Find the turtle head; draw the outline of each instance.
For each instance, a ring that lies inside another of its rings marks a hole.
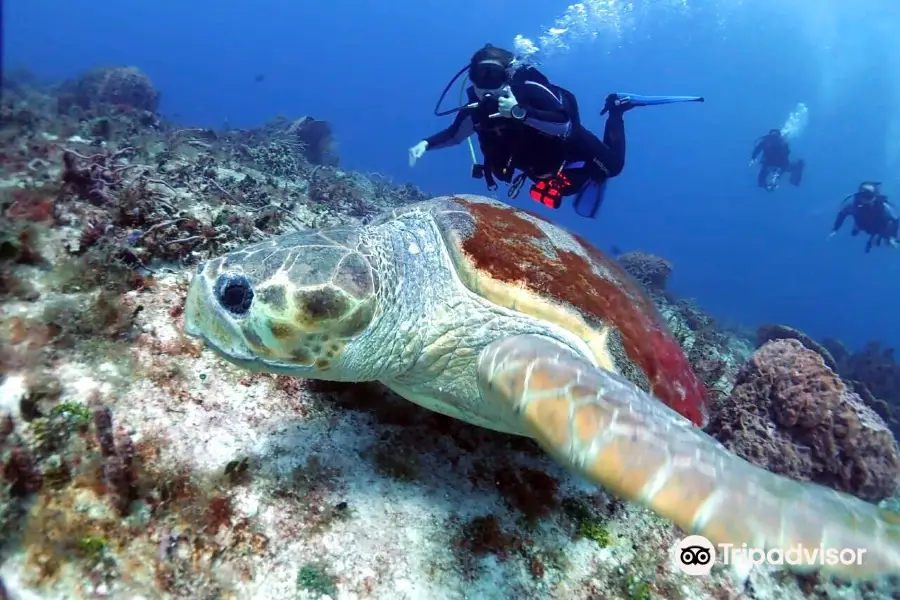
[[[321,379],[353,381],[366,376],[351,366],[360,363],[351,357],[362,352],[360,341],[376,317],[376,277],[368,258],[359,251],[356,229],[337,228],[329,230],[291,234],[250,246],[200,265],[190,285],[185,310],[185,331],[189,335],[203,339],[210,348],[231,362],[250,370]]]

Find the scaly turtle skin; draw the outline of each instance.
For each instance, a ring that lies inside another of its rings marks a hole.
[[[868,549],[862,565],[823,565],[822,569],[848,577],[873,577],[900,569],[900,530],[896,518],[854,497],[812,484],[795,482],[760,469],[727,451],[699,428],[706,412],[703,390],[653,304],[618,266],[584,241],[535,216],[476,195],[435,199],[401,208],[362,228],[343,227],[284,235],[215,259],[199,267],[188,294],[185,329],[234,364],[253,370],[332,381],[379,381],[413,403],[485,428],[532,437],[558,461],[623,498],[640,503],[683,528],[718,543],[785,549],[799,545]]]

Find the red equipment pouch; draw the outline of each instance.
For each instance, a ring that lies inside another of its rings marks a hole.
[[[562,173],[560,173],[555,176],[535,182],[530,189],[530,195],[532,199],[554,209],[558,209],[561,205],[564,192],[568,189],[571,183],[567,176]]]

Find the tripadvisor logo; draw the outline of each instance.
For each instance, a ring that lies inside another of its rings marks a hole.
[[[676,550],[676,561],[680,569],[686,574],[695,576],[702,575],[708,575],[716,561],[716,548],[707,538],[697,535],[686,536],[679,543]]]
[[[680,540],[676,550],[676,562],[681,571],[689,575],[705,575],[709,574],[719,555],[725,565],[738,564],[754,566],[765,564],[776,565],[807,566],[862,565],[866,549],[858,548],[827,548],[823,545],[816,546],[794,545],[785,549],[777,548],[766,550],[742,544],[738,546],[731,544],[714,545],[704,536],[692,535]]]

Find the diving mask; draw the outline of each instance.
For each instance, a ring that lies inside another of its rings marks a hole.
[[[497,90],[507,83],[508,77],[507,68],[504,64],[497,60],[491,59],[487,59],[469,67],[469,79],[475,87],[486,91]]]

